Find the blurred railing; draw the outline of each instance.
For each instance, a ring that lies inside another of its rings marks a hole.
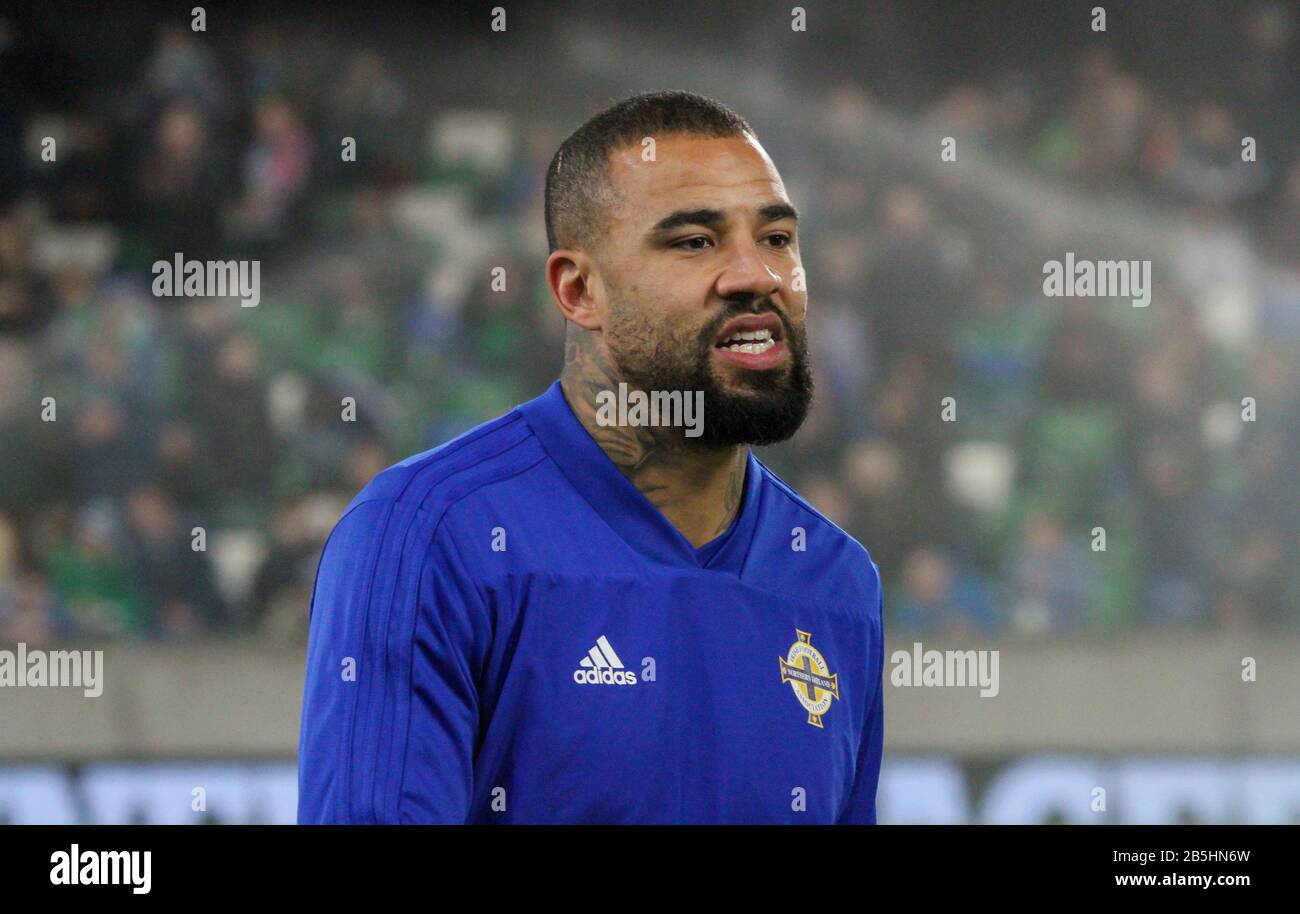
[[[980,697],[980,686],[886,686],[887,751],[906,753],[942,752],[974,757],[1053,751],[1081,753],[1297,753],[1300,743],[1300,639],[1262,638],[1249,634],[1181,635],[1165,632],[1112,639],[990,640],[975,647],[998,652],[996,695]],[[296,756],[303,668],[302,650],[270,649],[253,642],[235,641],[186,648],[129,643],[58,646],[104,650],[103,695],[88,699],[80,688],[0,687],[0,761],[89,761],[105,759],[290,759]],[[887,678],[913,657],[915,638],[891,637],[886,654]],[[1243,681],[1243,662],[1253,658],[1255,681]],[[921,652],[950,646],[926,639]]]

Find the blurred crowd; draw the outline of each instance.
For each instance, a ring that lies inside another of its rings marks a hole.
[[[1224,18],[1216,90],[1187,91],[1174,67],[1145,69],[1099,43],[1069,50],[1050,71],[1027,64],[991,79],[957,79],[912,104],[842,74],[816,97],[827,132],[786,165],[779,134],[769,145],[802,212],[818,402],[802,433],[760,455],[809,500],[868,547],[885,576],[887,625],[897,634],[1109,632],[1172,626],[1300,628],[1300,208],[1294,7],[1261,2]],[[220,44],[181,25],[160,25],[113,85],[89,77],[54,108],[21,92],[1,46],[0,193],[0,642],[120,635],[180,639],[241,631],[290,642],[302,639],[322,542],[350,498],[377,472],[538,394],[560,371],[563,329],[543,282],[542,175],[559,141],[598,105],[432,104],[407,59],[341,42],[332,54],[305,55],[300,38],[254,23]],[[884,109],[958,138],[1010,181],[1041,182],[1084,201],[1104,194],[1159,224],[1153,302],[1043,296],[1041,267],[1070,243],[982,205],[969,186],[916,168],[846,173],[835,150],[853,142],[853,125]],[[261,304],[244,310],[234,298],[157,298],[149,265],[180,252],[190,259],[261,260]],[[724,98],[757,126],[779,132],[780,117]],[[1241,138],[1256,137],[1260,161],[1242,161]],[[43,138],[55,139],[56,161],[42,160]],[[491,287],[494,266],[504,267],[505,289]],[[344,137],[355,140],[356,162],[343,157]]]

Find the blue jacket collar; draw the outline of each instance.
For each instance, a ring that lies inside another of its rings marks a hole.
[[[760,508],[762,469],[751,450],[746,452],[746,478],[739,513],[723,547],[702,566],[695,548],[613,463],[573,413],[557,380],[540,396],[517,407],[547,453],[566,478],[615,532],[637,551],[660,563],[739,573],[748,554]]]

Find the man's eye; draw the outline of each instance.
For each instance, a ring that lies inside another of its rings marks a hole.
[[[711,244],[710,239],[705,236],[693,236],[693,237],[677,242],[672,245],[675,248],[680,248],[687,245],[691,245],[695,242],[707,242]],[[691,247],[690,250],[703,250],[703,247]]]
[[[792,238],[788,234],[780,233],[768,237],[772,241],[779,239],[785,243],[779,245],[775,245],[776,247],[781,248],[788,247],[792,242]]]

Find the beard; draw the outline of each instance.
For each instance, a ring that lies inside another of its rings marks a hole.
[[[789,439],[802,424],[810,408],[814,387],[808,360],[805,329],[794,325],[768,299],[732,304],[694,335],[678,335],[647,326],[643,310],[621,307],[613,309],[607,343],[614,364],[630,387],[648,391],[703,391],[704,419],[700,437],[686,438],[683,429],[663,429],[681,436],[681,440],[693,446],[715,449],[740,445],[766,445]],[[783,341],[791,357],[784,366],[766,370],[734,369],[735,380],[730,386],[718,377],[713,365],[714,342],[725,323],[738,316],[768,312],[775,314],[783,325]]]

